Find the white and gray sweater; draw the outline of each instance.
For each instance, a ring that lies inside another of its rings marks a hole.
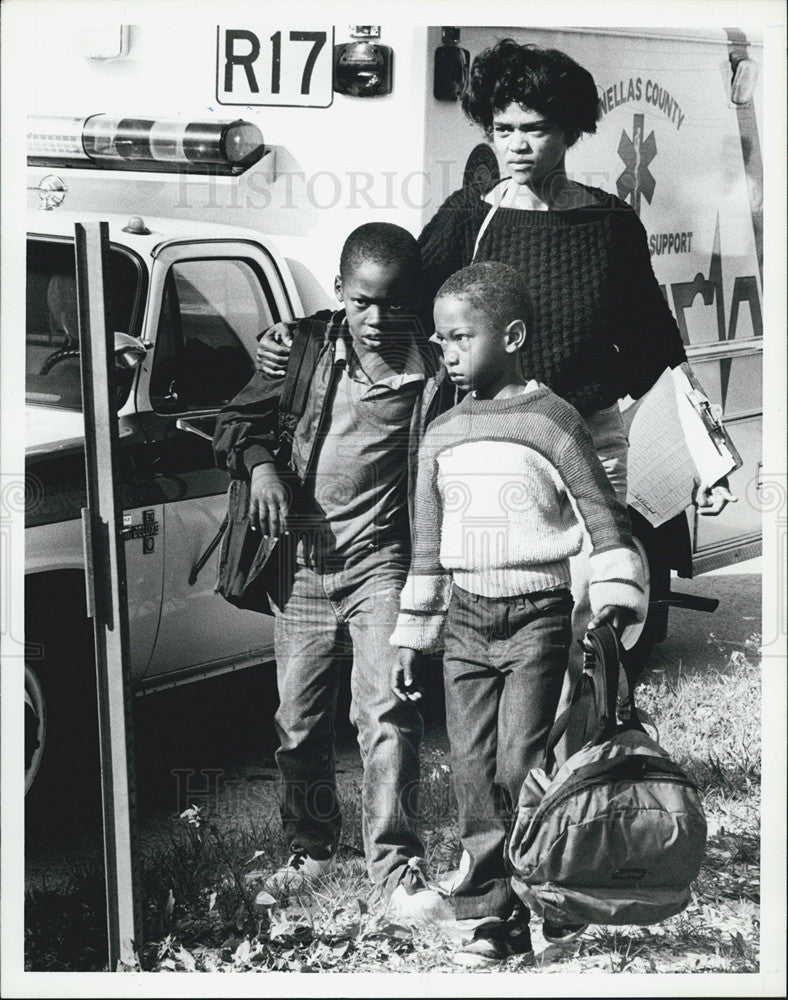
[[[503,399],[480,400],[470,396],[431,424],[420,449],[416,491],[411,570],[401,596],[401,611],[390,643],[426,651],[439,647],[452,584],[484,597],[516,596],[569,585],[569,557],[580,551],[586,531],[592,545],[590,599],[594,614],[607,604],[631,608],[641,622],[647,613],[642,561],[633,546],[628,515],[606,477],[585,424],[576,410],[546,387],[531,381],[523,394]]]

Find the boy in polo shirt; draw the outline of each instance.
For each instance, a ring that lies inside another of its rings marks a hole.
[[[250,477],[251,515],[263,534],[276,537],[289,530],[297,534],[297,563],[289,597],[275,611],[275,648],[280,704],[275,717],[280,744],[276,757],[282,780],[281,815],[290,858],[269,880],[269,889],[300,888],[332,867],[340,836],[341,819],[334,778],[334,729],[338,679],[337,658],[351,650],[351,721],[356,725],[364,770],[362,794],[364,848],[370,879],[390,897],[392,911],[401,918],[421,917],[442,899],[428,887],[419,864],[424,851],[414,828],[422,720],[414,703],[398,699],[389,687],[389,673],[397,652],[389,644],[410,559],[409,503],[415,479],[415,459],[426,425],[441,409],[448,384],[436,348],[415,335],[412,307],[420,261],[416,241],[405,229],[386,223],[369,223],[353,231],[343,248],[334,290],[344,309],[327,319],[323,313],[303,322],[322,345],[303,413],[295,429],[291,464],[301,483],[290,498],[275,469],[270,448],[276,421],[276,400],[280,385],[258,373],[220,415],[213,444],[232,475]]]

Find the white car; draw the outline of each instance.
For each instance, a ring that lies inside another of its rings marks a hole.
[[[147,350],[143,364],[122,376],[118,404],[122,507],[129,611],[131,680],[134,692],[143,693],[272,660],[272,618],[233,608],[214,592],[218,555],[217,536],[226,508],[227,473],[216,467],[211,441],[215,414],[252,376],[257,334],[273,322],[302,314],[299,296],[283,257],[257,233],[215,225],[100,215],[110,223],[109,328],[139,338]],[[87,616],[81,510],[85,505],[85,468],[76,301],[74,223],[92,221],[88,215],[59,212],[36,212],[28,233],[26,372],[27,509],[26,514],[26,790],[49,761],[58,769],[86,726],[80,713],[96,694],[91,621]]]

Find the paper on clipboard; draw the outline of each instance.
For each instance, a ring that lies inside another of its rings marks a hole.
[[[656,527],[680,513],[692,503],[696,487],[702,482],[713,483],[736,468],[741,461],[725,432],[710,416],[705,398],[681,369],[666,369],[649,392],[622,414],[625,424],[629,424],[628,503]]]

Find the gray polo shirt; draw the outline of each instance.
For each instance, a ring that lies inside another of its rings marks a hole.
[[[295,512],[298,530],[304,534],[298,548],[299,560],[318,569],[335,569],[375,548],[392,545],[409,548],[407,489],[409,435],[414,406],[427,378],[423,359],[413,339],[399,346],[396,360],[390,363],[378,353],[353,344],[346,326],[336,341],[334,378],[312,472]],[[318,405],[312,394],[302,419],[310,420],[310,405]]]

